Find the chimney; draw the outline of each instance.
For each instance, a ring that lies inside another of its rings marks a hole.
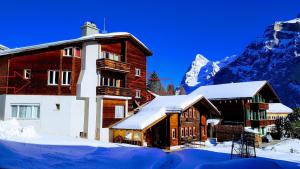
[[[96,25],[97,24],[95,24],[91,22],[85,22],[85,23],[81,28],[81,32],[82,36],[87,36],[97,34],[99,34],[99,30]]]

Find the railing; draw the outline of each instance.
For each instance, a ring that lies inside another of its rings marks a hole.
[[[269,107],[268,103],[250,103],[250,109],[255,110],[267,110]]]
[[[273,120],[269,120],[264,119],[260,120],[247,120],[246,122],[246,126],[258,127],[258,126],[262,127],[270,125],[275,124],[275,121]]]
[[[98,86],[96,89],[97,95],[105,95],[120,96],[130,97],[131,95],[130,89],[126,88],[118,87],[102,86]]]
[[[124,62],[116,61],[108,59],[98,59],[97,62],[97,69],[110,70],[114,71],[123,72],[127,73],[130,72],[130,64]]]

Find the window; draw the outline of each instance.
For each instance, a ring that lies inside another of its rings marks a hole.
[[[112,60],[119,61],[121,60],[121,56],[117,54],[105,51],[102,51],[100,55],[100,59],[104,59],[103,58]]]
[[[25,79],[31,79],[31,69],[24,69],[24,76],[23,74],[24,78]]]
[[[172,129],[172,139],[176,139],[176,129]]]
[[[141,98],[141,90],[136,90],[136,94],[135,98]]]
[[[184,128],[181,128],[181,137],[184,137]]]
[[[196,136],[196,127],[193,127],[193,136]]]
[[[11,105],[11,116],[12,118],[23,119],[39,119],[40,115],[40,108],[39,104],[24,104],[16,105],[18,104],[15,104]]]
[[[67,48],[65,48],[64,51],[63,56],[65,56],[72,57],[73,55],[73,48],[71,47]]]
[[[61,78],[62,82],[62,85],[70,85],[71,81],[71,71],[62,71],[62,80]]]
[[[133,137],[134,141],[141,141],[141,133],[139,132],[134,132],[134,133]]]
[[[192,136],[192,129],[193,128],[189,127],[189,135]]]
[[[125,140],[132,140],[133,135],[132,131],[126,131],[125,136]]]
[[[141,76],[141,69],[137,68],[135,68],[135,76]]]
[[[48,73],[48,85],[57,85],[58,84],[59,72],[58,70],[49,70]]]
[[[116,105],[115,108],[115,118],[124,118],[124,106],[122,105]]]
[[[188,137],[188,128],[185,128],[185,136]]]

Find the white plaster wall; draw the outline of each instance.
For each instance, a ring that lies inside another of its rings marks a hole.
[[[95,139],[96,137],[96,118],[97,114],[96,105],[97,107],[96,100],[96,94],[97,78],[96,59],[97,61],[99,55],[100,45],[95,41],[90,41],[92,42],[87,42],[83,43],[82,47],[81,68],[80,74],[79,77],[77,84],[77,98],[85,101],[84,131],[85,132],[87,132],[87,138],[90,139]]]
[[[34,126],[37,131],[43,133],[56,135],[71,136],[75,137],[79,136],[79,132],[83,131],[83,128],[84,102],[80,100],[76,100],[76,96],[54,96],[32,95],[6,95],[5,106],[5,115],[4,119],[7,120],[11,118],[11,104],[40,104],[40,119],[36,120],[18,120],[22,126],[26,126],[30,125]],[[56,104],[60,104],[60,110],[57,111]]]

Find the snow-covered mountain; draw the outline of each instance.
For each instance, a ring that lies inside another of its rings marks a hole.
[[[183,79],[181,84],[183,85],[187,93],[189,93],[200,86],[211,84],[213,84],[213,78],[222,68],[226,66],[232,62],[236,59],[236,55],[234,55],[227,57],[220,61],[210,61],[202,55],[201,54],[197,54],[194,61],[192,63],[185,75]]]
[[[219,64],[224,62],[222,61],[218,64],[217,64],[220,70],[205,67],[211,62],[209,62],[204,66],[199,67],[193,66],[197,59],[193,63],[191,67],[182,80],[182,85],[186,90],[187,93],[189,93],[199,86],[210,84],[216,84],[234,82],[239,82],[257,80],[268,80],[276,91],[280,97],[282,102],[287,105],[293,107],[300,107],[300,15],[298,18],[288,21],[277,22],[267,27],[262,38],[257,38],[246,47],[242,53],[223,65]],[[209,67],[213,67],[213,63],[211,63]],[[197,79],[190,83],[191,79]],[[188,72],[195,72],[194,74]],[[192,78],[191,76],[197,76]]]

